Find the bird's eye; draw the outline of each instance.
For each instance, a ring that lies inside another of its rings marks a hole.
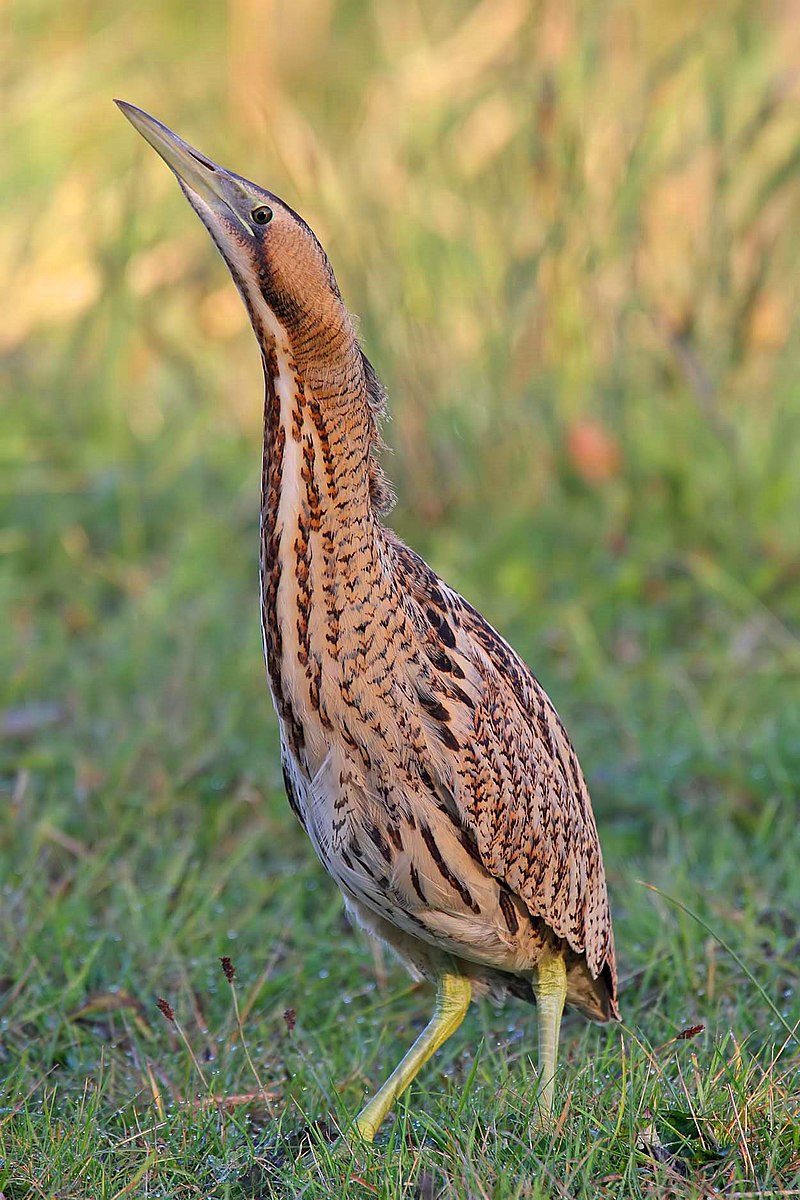
[[[254,208],[251,212],[251,218],[254,223],[260,225],[265,225],[270,222],[273,216],[273,212],[271,208],[265,205],[261,205]]]

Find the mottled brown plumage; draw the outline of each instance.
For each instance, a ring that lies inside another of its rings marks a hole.
[[[541,1085],[548,1109],[563,996],[597,1021],[618,1017],[614,947],[600,847],[585,780],[562,723],[538,681],[499,634],[381,522],[391,494],[376,461],[384,393],[359,344],[324,251],[303,221],[278,198],[203,159],[153,119],[124,105],[128,116],[169,163],[224,256],[247,307],[263,356],[266,385],[261,510],[261,603],[265,652],[270,686],[280,725],[284,776],[290,804],[357,921],[394,948],[414,976],[440,983],[440,1005],[430,1029],[359,1119],[359,1129],[370,1138],[395,1096],[462,1016],[472,991],[540,1000],[550,1075]]]

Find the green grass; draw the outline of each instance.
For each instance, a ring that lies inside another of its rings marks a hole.
[[[800,147],[792,13],[746,5],[565,6],[357,3],[274,5],[261,23],[244,2],[204,8],[191,29],[173,2],[131,15],[101,0],[80,7],[13,4],[0,273],[13,300],[1,332],[10,395],[2,430],[3,755],[0,819],[0,1188],[5,1200],[296,1196],[514,1198],[800,1195],[800,825],[800,537],[797,165]],[[374,1148],[352,1150],[333,1137],[395,1063],[430,1014],[431,998],[352,929],[284,800],[257,622],[258,358],[229,280],[170,178],[112,108],[113,93],[146,106],[215,157],[285,194],[319,229],[391,398],[387,467],[401,494],[392,524],[504,631],[537,671],[570,729],[590,781],[608,869],[621,969],[623,1029],[564,1023],[556,1130],[533,1135],[535,1023],[531,1009],[478,1006],[404,1099]],[[233,958],[247,1054],[218,958]],[[155,1007],[159,995],[171,1004],[194,1054]]]

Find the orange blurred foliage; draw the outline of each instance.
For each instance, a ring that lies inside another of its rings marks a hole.
[[[622,456],[618,440],[599,422],[592,419],[582,419],[569,426],[566,439],[567,453],[570,464],[584,481],[591,484],[602,484],[618,475],[621,466]]]

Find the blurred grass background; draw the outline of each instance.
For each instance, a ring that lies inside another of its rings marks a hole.
[[[367,948],[340,928],[336,896],[321,876],[281,797],[276,734],[261,665],[255,573],[261,397],[259,358],[236,292],[164,166],[135,137],[110,102],[116,94],[153,112],[213,158],[274,190],[305,215],[326,246],[366,348],[390,390],[387,469],[400,495],[391,523],[510,638],[537,671],[570,727],[592,786],[618,920],[626,1016],[649,1039],[669,1038],[701,1008],[712,1059],[729,1028],[768,1056],[785,1037],[733,967],[726,984],[704,933],[654,902],[633,881],[643,876],[678,894],[735,945],[796,1021],[800,742],[800,308],[800,10],[795,3],[577,3],[488,0],[395,5],[391,0],[240,0],[196,6],[15,1],[6,11],[0,276],[7,301],[0,333],[5,375],[2,458],[4,804],[0,832],[6,883],[0,906],[11,1120],[0,1119],[7,1165],[29,1152],[42,1188],[66,1185],[52,1166],[53,1107],[95,1080],[114,1146],[151,1092],[135,1020],[97,1029],[74,1018],[92,995],[165,993],[222,1010],[214,963],[235,936],[239,968],[260,982],[252,1016],[267,1043],[290,1005],[320,1034],[321,1078],[353,1069],[354,1046],[339,1030],[350,978],[368,995],[376,977]],[[344,1085],[348,1112],[406,1040],[379,1008],[360,1029],[378,1057]],[[301,1055],[279,1087],[318,1115],[328,1103]],[[800,1161],[795,1147],[768,1161],[784,1183]],[[37,1115],[21,1126],[17,1098],[36,1086]],[[736,1183],[767,1176],[739,1151]],[[336,968],[319,958],[332,937],[346,947]],[[54,1091],[41,1083],[56,1062],[62,1077]],[[580,1032],[582,1061],[600,1035]]]

